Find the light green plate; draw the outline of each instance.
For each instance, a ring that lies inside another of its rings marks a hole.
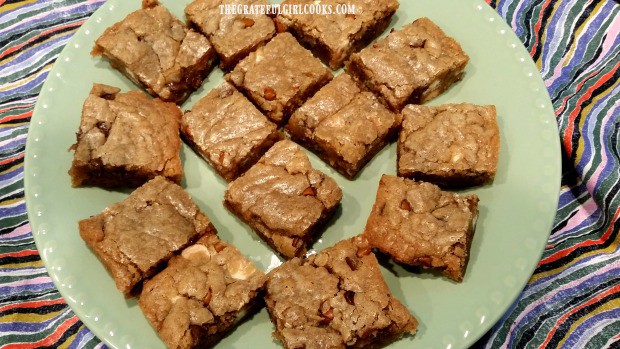
[[[471,58],[464,79],[431,103],[466,102],[496,105],[501,133],[501,151],[497,177],[492,185],[472,189],[480,198],[480,215],[465,279],[460,285],[428,273],[414,274],[385,261],[382,272],[395,296],[402,300],[420,322],[419,333],[394,343],[393,348],[467,348],[496,322],[518,295],[534,270],[548,237],[557,205],[561,163],[558,133],[550,100],[536,68],[521,43],[501,18],[481,0],[403,0],[391,26],[398,28],[422,16],[429,17],[459,42]],[[141,313],[135,300],[125,300],[102,265],[79,237],[76,221],[98,213],[105,207],[126,197],[127,193],[91,188],[71,188],[68,173],[73,154],[67,150],[75,141],[82,104],[94,82],[110,84],[128,90],[136,88],[103,60],[89,56],[94,41],[106,28],[137,8],[140,1],[109,0],[80,28],[59,57],[42,89],[31,124],[26,153],[26,195],[29,216],[37,246],[55,284],[82,321],[101,339],[114,348],[164,348],[163,344]],[[226,183],[214,174],[211,168],[185,146],[182,153],[186,178],[182,184],[213,221],[223,239],[233,243],[266,271],[281,261],[250,229],[225,210],[221,203]],[[315,167],[333,176],[343,189],[342,209],[314,247],[318,251],[342,239],[362,232],[374,199],[381,173],[395,173],[396,147],[392,143],[372,161],[355,181],[348,181],[312,155],[311,160]],[[271,338],[272,326],[264,309],[220,342],[219,347],[279,348]],[[222,72],[216,68],[201,89],[183,106],[186,110],[200,97],[222,81]],[[162,1],[179,17],[187,1]]]

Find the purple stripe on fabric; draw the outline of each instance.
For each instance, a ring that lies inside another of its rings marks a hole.
[[[570,72],[574,70],[577,65],[583,64],[583,59],[588,49],[588,45],[593,35],[600,30],[601,24],[607,19],[609,11],[612,11],[614,5],[609,2],[607,2],[602,10],[598,12],[594,18],[590,18],[587,28],[584,33],[583,30],[575,39],[573,45],[575,49],[569,62],[560,69],[560,76],[564,76],[572,79],[572,75]],[[554,79],[553,78],[546,80],[546,85],[551,95],[554,95],[553,91],[558,88],[564,86],[561,79]],[[585,76],[589,75],[586,73],[594,69],[595,64],[591,64],[589,69],[581,73]],[[547,38],[548,41],[552,41],[551,38]],[[600,62],[601,57],[596,61]],[[565,78],[563,82],[567,82]]]

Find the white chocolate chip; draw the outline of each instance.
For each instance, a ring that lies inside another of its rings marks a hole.
[[[232,278],[239,280],[245,280],[249,278],[256,270],[255,266],[247,260],[239,258],[232,261],[227,264],[226,267]]]
[[[186,259],[191,259],[195,257],[202,256],[204,256],[209,259],[212,255],[212,254],[207,247],[201,244],[195,244],[185,249],[182,253],[182,257]]]
[[[255,61],[256,63],[261,62],[264,56],[263,51],[263,47],[261,47],[255,51]]]

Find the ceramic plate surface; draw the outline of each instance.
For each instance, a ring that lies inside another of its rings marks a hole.
[[[461,285],[428,273],[412,274],[399,266],[383,261],[382,272],[394,295],[404,302],[420,322],[419,333],[394,343],[392,348],[466,348],[487,331],[509,307],[531,276],[547,240],[556,210],[560,183],[561,158],[557,128],[551,103],[537,69],[519,40],[501,18],[481,0],[403,0],[390,27],[399,28],[419,17],[429,17],[459,42],[471,59],[463,79],[430,104],[467,102],[496,105],[501,135],[501,151],[497,176],[493,184],[468,190],[480,196],[480,213],[467,273]],[[97,188],[71,188],[68,172],[74,153],[66,151],[74,143],[82,105],[94,82],[117,86],[126,91],[137,88],[102,59],[89,56],[94,41],[105,29],[139,7],[139,1],[108,0],[77,32],[60,55],[42,89],[31,123],[26,153],[26,196],[30,221],[38,249],[56,286],[79,317],[98,337],[114,348],[165,348],[134,300],[127,300],[117,291],[109,274],[80,238],[77,229],[78,220],[97,214],[105,207],[126,197],[128,193]],[[223,239],[233,243],[265,271],[279,264],[280,260],[249,228],[224,209],[222,202],[226,183],[188,147],[182,149],[185,177],[182,184],[213,222]],[[396,144],[391,144],[376,156],[354,181],[346,180],[314,156],[309,155],[314,166],[334,177],[343,189],[342,205],[333,222],[313,247],[318,251],[362,231],[374,200],[381,173],[396,173]],[[222,341],[217,347],[260,348],[280,348],[271,336],[273,327],[264,308]],[[222,81],[222,71],[215,69],[202,86],[183,106],[184,111]],[[181,19],[186,1],[161,1]]]

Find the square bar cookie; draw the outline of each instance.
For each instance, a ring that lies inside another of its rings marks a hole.
[[[258,6],[265,6],[270,3],[266,0],[194,0],[185,9],[185,14],[190,22],[209,38],[220,58],[220,68],[227,70],[231,69],[243,58],[270,39],[275,33],[275,27],[271,18],[265,14],[260,14],[226,13],[226,8],[244,6],[259,8]]]
[[[280,31],[285,30],[289,31],[327,65],[334,69],[340,68],[351,53],[359,51],[382,33],[390,23],[392,15],[398,10],[399,4],[397,0],[363,0],[359,1],[337,0],[323,0],[318,3],[313,0],[286,0],[281,5],[296,6],[328,6],[334,11],[339,8],[341,13],[322,14],[318,13],[308,14],[281,13],[276,19],[276,23]],[[355,13],[346,13],[342,9],[354,9]]]
[[[72,148],[75,152],[71,168],[69,172],[73,186],[94,185],[105,187],[137,187],[157,176],[163,176],[177,183],[181,181],[183,174],[180,156],[181,141],[179,135],[181,112],[177,105],[148,97],[144,92],[136,91],[121,93],[119,88],[95,83],[83,106],[81,120],[76,143]]]
[[[263,272],[256,267],[232,245],[222,241],[214,234],[207,234],[195,244],[184,249],[182,253],[172,258],[166,268],[145,283],[138,303],[149,322],[169,348],[185,349],[211,347],[235,327],[244,317],[259,307],[258,295],[263,290],[266,278]]]
[[[271,122],[249,101],[230,84],[225,82],[196,103],[191,110],[184,114],[181,123],[181,131],[184,137],[195,150],[214,167],[217,173],[228,181],[233,180],[244,172],[252,165],[276,142],[282,139],[283,135],[277,130],[277,126]]]
[[[213,68],[216,57],[215,51],[205,36],[189,28],[155,0],[142,0],[142,9],[129,14],[126,18],[110,27],[96,40],[92,53],[95,56],[105,56],[113,66],[135,83],[145,89],[151,94],[167,101],[181,103],[195,90],[201,85],[203,80]]]
[[[403,304],[391,294],[381,274],[377,260],[365,238],[361,235],[340,242],[334,246],[305,259],[295,258],[286,262],[268,274],[265,300],[270,317],[276,328],[274,335],[287,349],[300,348],[376,348],[390,343],[408,333],[415,334],[418,322]]]
[[[399,30],[393,31],[386,37],[376,42],[357,53],[352,54],[350,60],[346,63],[347,71],[371,90],[378,94],[394,111],[400,111],[407,103],[422,104],[439,95],[455,82],[461,79],[465,67],[469,58],[454,39],[448,36],[435,24],[427,18],[421,18],[405,26]]]
[[[156,177],[130,194],[125,200],[107,207],[98,215],[79,221],[79,234],[112,275],[118,289],[127,296],[136,294],[142,281],[152,276],[162,269],[170,258],[177,252],[192,244],[207,233],[216,234],[215,229],[207,216],[203,214],[187,193],[179,186],[161,177]]]
[[[295,110],[324,85],[332,79],[332,72],[308,51],[301,46],[290,33],[280,33],[264,46],[260,47],[239,63],[225,78],[234,85],[251,100],[273,121],[279,125],[284,124]]]
[[[232,212],[249,225],[273,248],[288,259],[306,254],[307,246],[335,211],[342,197],[341,189],[334,180],[318,170],[313,169],[307,156],[299,146],[288,140],[282,140],[274,145],[259,161],[244,174],[229,184],[225,196],[225,206]]]
[[[383,175],[380,181],[375,202],[367,222],[364,233],[372,246],[387,254],[399,263],[433,269],[438,271],[454,281],[462,282],[469,258],[469,253],[478,214],[478,197],[472,194],[464,195],[443,191],[432,183],[420,182],[389,175]]]
[[[321,158],[349,179],[353,178],[374,155],[385,146],[396,131],[398,124],[397,115],[385,108],[371,92],[361,91],[348,74],[343,73],[326,85],[293,114],[286,127],[292,138],[311,149]]]
[[[408,105],[402,110],[403,124],[398,143],[398,175],[434,183],[444,187],[458,187],[478,185],[493,181],[497,168],[500,145],[499,129],[496,118],[496,109],[493,105],[481,106],[463,103],[443,105],[434,107],[414,105]]]

